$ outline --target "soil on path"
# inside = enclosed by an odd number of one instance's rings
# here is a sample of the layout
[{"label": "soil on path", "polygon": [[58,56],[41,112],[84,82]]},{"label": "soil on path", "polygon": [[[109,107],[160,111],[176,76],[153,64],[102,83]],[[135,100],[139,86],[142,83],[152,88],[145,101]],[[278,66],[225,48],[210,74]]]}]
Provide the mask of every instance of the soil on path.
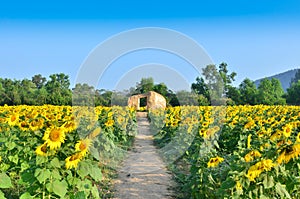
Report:
[{"label": "soil on path", "polygon": [[138,119],[138,135],[136,136],[133,148],[128,154],[119,170],[118,175],[118,179],[114,182],[115,186],[115,199],[141,199],[139,198],[148,199],[170,199],[175,198],[173,192],[171,191],[174,184],[172,177],[170,173],[166,168],[166,166],[160,157],[153,143],[153,135],[149,128],[149,122],[147,118],[139,116]]}]

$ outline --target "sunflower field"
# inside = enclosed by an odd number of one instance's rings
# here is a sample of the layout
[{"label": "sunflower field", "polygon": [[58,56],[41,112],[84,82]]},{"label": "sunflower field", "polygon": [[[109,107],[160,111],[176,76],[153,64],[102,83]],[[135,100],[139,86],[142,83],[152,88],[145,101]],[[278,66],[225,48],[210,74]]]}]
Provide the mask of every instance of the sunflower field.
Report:
[{"label": "sunflower field", "polygon": [[215,107],[207,106],[194,107],[190,106],[172,107],[162,110],[156,110],[149,113],[152,129],[157,131],[155,141],[164,159],[170,163],[170,167],[179,183],[182,198],[259,198],[263,199],[272,198],[300,198],[300,106],[275,106],[257,105],[255,106],[219,106]]},{"label": "sunflower field", "polygon": [[4,106],[0,107],[0,198],[19,198],[23,199],[38,198],[100,198],[105,197],[101,185],[106,177],[103,169],[108,167],[116,161],[120,160],[136,134],[136,118],[135,111],[129,108],[115,107],[95,107],[97,108],[46,105],[42,106],[30,106],[23,105],[19,106]]}]

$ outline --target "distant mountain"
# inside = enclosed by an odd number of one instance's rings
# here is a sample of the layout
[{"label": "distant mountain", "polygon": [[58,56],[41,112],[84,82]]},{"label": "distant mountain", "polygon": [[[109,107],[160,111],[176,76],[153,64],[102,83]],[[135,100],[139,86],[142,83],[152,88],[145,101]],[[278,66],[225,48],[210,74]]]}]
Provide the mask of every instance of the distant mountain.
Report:
[{"label": "distant mountain", "polygon": [[[285,92],[290,86],[290,83],[292,79],[293,78],[294,78],[296,73],[298,69],[295,69],[291,70],[278,74],[268,77],[265,77],[269,79],[275,78],[278,79],[281,83],[282,86]],[[266,79],[264,78],[260,79],[259,79],[254,82],[256,85],[257,86],[258,86],[261,80]]]}]

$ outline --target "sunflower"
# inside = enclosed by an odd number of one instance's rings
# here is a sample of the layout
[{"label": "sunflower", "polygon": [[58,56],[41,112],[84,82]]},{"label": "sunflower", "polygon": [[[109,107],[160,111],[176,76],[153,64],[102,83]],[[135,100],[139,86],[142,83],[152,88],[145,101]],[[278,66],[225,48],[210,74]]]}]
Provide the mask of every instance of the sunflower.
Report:
[{"label": "sunflower", "polygon": [[66,169],[77,168],[78,164],[81,160],[82,159],[82,155],[81,153],[77,153],[73,155],[68,157],[65,159],[65,163]]},{"label": "sunflower", "polygon": [[91,144],[91,139],[87,139],[89,138],[83,140],[77,141],[79,142],[75,145],[75,149],[78,153],[79,152],[83,155],[81,156],[85,156],[89,150],[89,148]]},{"label": "sunflower", "polygon": [[35,131],[40,129],[43,128],[44,124],[44,119],[42,118],[37,118],[33,120],[29,123],[29,126],[30,130]]},{"label": "sunflower", "polygon": [[18,124],[19,119],[19,115],[17,114],[13,114],[11,115],[7,118],[7,122],[10,126],[14,126]]},{"label": "sunflower", "polygon": [[221,157],[218,157],[218,156],[214,158],[211,158],[207,164],[207,166],[208,168],[213,167],[219,166],[217,165],[225,160]]},{"label": "sunflower", "polygon": [[257,164],[251,166],[248,171],[246,177],[251,181],[255,181],[255,177],[256,178],[264,171],[270,171],[275,165],[272,160],[268,159],[255,163]]},{"label": "sunflower", "polygon": [[37,147],[37,149],[35,151],[37,155],[43,156],[47,156],[48,155],[47,152],[47,144],[45,143]]},{"label": "sunflower", "polygon": [[240,182],[241,181],[236,181],[236,190],[242,190],[243,188]]},{"label": "sunflower", "polygon": [[251,128],[255,127],[255,122],[251,119],[249,122],[244,125],[244,129],[253,129]]},{"label": "sunflower", "polygon": [[53,128],[48,128],[45,132],[44,137],[43,135],[43,140],[45,140],[47,144],[47,146],[49,146],[51,150],[60,148],[61,144],[64,143],[65,138],[65,134],[62,128],[58,127],[51,127]]},{"label": "sunflower", "polygon": [[289,124],[288,124],[284,126],[283,129],[283,134],[287,139],[291,134],[293,126]]},{"label": "sunflower", "polygon": [[114,122],[114,120],[111,119],[107,120],[107,122],[105,124],[106,127],[110,127],[113,126]]},{"label": "sunflower", "polygon": [[298,143],[299,141],[300,143],[300,133],[299,132],[296,138]]},{"label": "sunflower", "polygon": [[247,147],[248,149],[251,148],[251,140],[252,134],[249,134],[247,138]]},{"label": "sunflower", "polygon": [[205,128],[209,126],[209,122],[203,122],[202,124],[202,128],[203,127]]},{"label": "sunflower", "polygon": [[61,127],[65,128],[64,129],[65,133],[69,133],[75,130],[76,130],[77,127],[76,122],[72,121],[68,121],[64,123]]},{"label": "sunflower", "polygon": [[259,151],[255,150],[253,151],[252,151],[247,154],[246,154],[244,158],[245,162],[249,162],[254,160],[253,159],[257,157],[261,157],[261,155]]},{"label": "sunflower", "polygon": [[288,146],[283,149],[281,153],[277,159],[277,161],[280,165],[283,162],[287,163],[292,159],[297,158],[300,154],[300,144],[296,144],[292,146]]},{"label": "sunflower", "polygon": [[18,125],[21,130],[24,131],[28,130],[29,126],[29,123],[26,121],[22,121],[21,123],[20,121]]},{"label": "sunflower", "polygon": [[279,139],[280,137],[281,139],[282,133],[282,132],[278,130],[276,132],[271,135],[270,140],[274,142],[275,141]]},{"label": "sunflower", "polygon": [[99,135],[101,133],[101,129],[102,128],[98,127],[92,131],[89,135],[88,137],[92,139]]}]

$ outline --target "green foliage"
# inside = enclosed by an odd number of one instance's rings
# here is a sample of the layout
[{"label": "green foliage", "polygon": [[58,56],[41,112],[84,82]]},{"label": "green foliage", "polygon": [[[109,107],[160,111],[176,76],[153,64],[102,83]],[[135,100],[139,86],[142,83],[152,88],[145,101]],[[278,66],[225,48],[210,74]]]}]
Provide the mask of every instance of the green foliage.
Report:
[{"label": "green foliage", "polygon": [[4,173],[0,173],[0,188],[10,188],[14,186],[12,185],[10,177],[6,174]]},{"label": "green foliage", "polygon": [[[108,182],[104,182],[103,174],[107,180],[111,176],[107,176],[107,171],[111,172],[123,157],[131,143],[136,133],[136,123],[135,112],[130,109],[119,107],[110,108],[108,107],[96,107],[99,109],[97,117],[96,124],[102,127],[99,132],[100,134],[94,135],[90,149],[86,156],[82,157],[76,168],[67,169],[65,159],[76,153],[75,145],[81,139],[94,132],[93,127],[86,128],[90,123],[83,118],[78,127],[70,132],[66,133],[66,139],[62,144],[60,148],[52,151],[47,147],[47,155],[43,156],[37,154],[36,149],[44,142],[43,135],[46,129],[54,124],[61,125],[70,122],[68,118],[71,113],[71,107],[51,106],[36,107],[30,106],[20,106],[12,107],[6,106],[1,108],[0,113],[0,155],[0,198],[20,198],[24,199],[35,198],[101,198],[106,197],[106,192],[100,191],[105,189],[99,186],[103,185],[108,190]],[[19,123],[11,124],[7,123],[6,121],[11,112],[20,115],[17,122],[26,121],[25,130],[21,127]],[[28,127],[37,118],[45,121],[41,127],[37,130],[33,130]],[[51,117],[47,118],[50,114],[55,115],[65,115],[58,119]],[[84,113],[84,107],[80,107],[79,112],[73,114]],[[33,113],[41,112],[42,109],[44,114],[30,115]]]},{"label": "green foliage", "polygon": [[266,78],[261,81],[258,87],[258,98],[257,96],[258,102],[259,104],[272,105],[282,105],[286,103],[284,98],[283,97],[284,92],[282,88],[281,84],[279,80],[274,78],[270,80]]},{"label": "green foliage", "polygon": [[[178,189],[182,194],[180,198],[252,198],[300,198],[299,186],[300,187],[299,174],[300,162],[298,146],[299,148],[299,107],[291,106],[266,106],[259,105],[255,106],[231,106],[226,108],[218,107],[174,107],[161,112],[155,111],[149,113],[151,117],[151,128],[158,131],[155,137],[155,142],[161,151],[165,152],[165,148],[169,148],[171,152],[175,151],[182,146],[176,142],[176,145],[169,146],[183,130],[187,134],[180,139],[185,139],[190,136],[194,136],[193,140],[186,149],[185,153],[174,162],[169,167],[174,173],[176,179],[179,185]],[[293,150],[294,156],[286,162],[279,162],[280,158],[284,150],[292,146],[297,146],[297,149]],[[276,133],[282,132],[285,125],[291,125],[292,130],[288,138],[282,135],[275,137]],[[224,161],[220,162],[215,166],[209,166],[210,160],[216,157],[222,157]],[[249,174],[253,170],[260,173],[252,180]],[[163,157],[167,160],[172,153],[162,153]],[[221,126],[216,132],[207,134],[209,131]],[[253,151],[259,152],[258,156],[253,156]],[[248,154],[252,154],[252,159],[248,159]],[[287,158],[292,153],[290,152],[285,154]],[[269,164],[263,161],[269,160]],[[162,119],[165,123],[160,123]],[[268,165],[269,169],[264,168]]]},{"label": "green foliage", "polygon": [[297,69],[297,71],[294,77],[294,79],[293,77],[290,83],[290,86],[294,85],[293,84],[293,83],[297,83],[300,79],[300,69]]},{"label": "green foliage", "polygon": [[194,106],[198,105],[198,102],[199,98],[197,94],[193,92],[190,92],[182,90],[183,91],[180,91],[176,92],[176,96],[181,106],[186,105],[194,105]]},{"label": "green foliage", "polygon": [[240,97],[241,101],[240,104],[244,104],[253,105],[257,104],[258,100],[257,99],[258,91],[254,82],[247,78],[239,85]]},{"label": "green foliage", "polygon": [[207,99],[208,100],[210,100],[209,90],[207,84],[205,83],[203,78],[197,77],[195,83],[192,83],[191,88],[196,94],[201,95]]},{"label": "green foliage", "polygon": [[72,105],[87,106],[94,106],[95,102],[94,103],[95,97],[95,90],[93,86],[89,86],[89,85],[85,83],[83,84],[79,84],[79,83],[75,85],[75,88],[73,88],[73,93],[72,91],[73,96],[72,101]]},{"label": "green foliage", "polygon": [[[164,83],[154,84],[154,78],[143,78],[137,83],[135,88],[130,88],[127,92],[112,91],[101,89],[99,90],[85,83],[75,85],[75,88],[69,89],[70,85],[69,76],[63,73],[50,75],[48,80],[40,74],[33,76],[31,80],[26,79],[18,80],[4,79],[0,78],[0,105],[19,105],[23,104],[32,105],[41,105],[45,104],[60,105],[69,105],[74,104],[78,105],[101,106],[110,106],[115,105],[126,106],[128,97],[137,94],[145,93],[149,91],[154,91],[159,93],[165,97],[168,106],[191,105],[243,105],[247,104],[251,105],[262,104],[268,105],[279,104],[299,104],[297,81],[300,76],[300,71],[299,69],[291,82],[291,86],[286,94],[282,89],[281,83],[276,79],[269,80],[267,79],[262,80],[258,89],[253,81],[247,78],[236,88],[232,85],[237,75],[235,72],[229,72],[227,64],[223,62],[217,68],[216,65],[209,65],[204,68],[202,72],[203,77],[196,77],[196,81],[191,84],[191,90],[199,96],[197,97],[188,91],[183,94],[183,90],[175,93],[167,87]],[[141,99],[141,106],[146,106],[146,99]]]},{"label": "green foliage", "polygon": [[290,88],[287,89],[286,100],[288,104],[296,105],[300,105],[300,80],[298,80],[298,82],[292,84]]}]

